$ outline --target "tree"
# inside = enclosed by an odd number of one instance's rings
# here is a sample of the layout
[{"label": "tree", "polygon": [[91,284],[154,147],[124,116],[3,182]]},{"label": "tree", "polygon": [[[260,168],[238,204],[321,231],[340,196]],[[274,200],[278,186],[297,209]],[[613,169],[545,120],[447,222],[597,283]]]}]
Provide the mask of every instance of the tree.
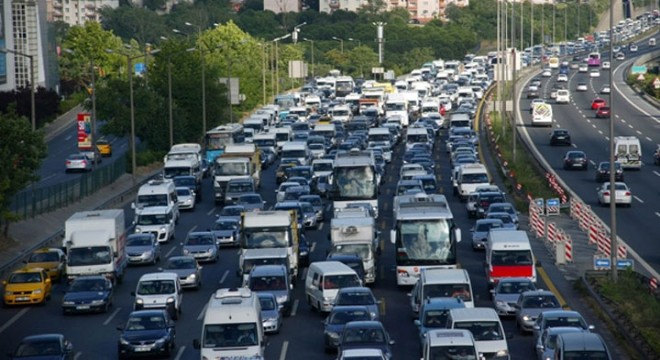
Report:
[{"label": "tree", "polygon": [[46,155],[46,147],[42,132],[34,132],[28,119],[18,116],[11,108],[7,114],[0,114],[0,150],[0,195],[0,223],[4,237],[8,237],[9,224],[17,219],[10,209],[13,196],[30,183],[38,179],[36,173]]}]

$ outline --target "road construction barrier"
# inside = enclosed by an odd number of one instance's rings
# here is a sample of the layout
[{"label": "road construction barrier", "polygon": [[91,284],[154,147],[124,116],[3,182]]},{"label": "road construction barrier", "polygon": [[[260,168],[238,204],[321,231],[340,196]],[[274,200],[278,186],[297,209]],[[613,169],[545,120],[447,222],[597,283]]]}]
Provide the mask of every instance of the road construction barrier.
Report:
[{"label": "road construction barrier", "polygon": [[555,243],[557,240],[557,227],[555,223],[551,222],[549,223],[548,224],[548,241],[552,242],[550,243]]},{"label": "road construction barrier", "polygon": [[651,278],[649,282],[649,286],[652,291],[654,291],[658,289],[658,280],[655,278]]},{"label": "road construction barrier", "polygon": [[564,243],[565,258],[567,262],[573,262],[573,253],[572,255],[573,246],[572,241],[569,235],[566,235],[563,241]]}]

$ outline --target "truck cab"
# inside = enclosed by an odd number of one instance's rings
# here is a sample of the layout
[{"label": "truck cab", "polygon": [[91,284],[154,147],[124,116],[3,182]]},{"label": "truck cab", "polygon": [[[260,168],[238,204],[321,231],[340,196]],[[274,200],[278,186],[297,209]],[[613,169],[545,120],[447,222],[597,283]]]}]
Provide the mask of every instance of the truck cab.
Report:
[{"label": "truck cab", "polygon": [[144,208],[137,217],[134,223],[136,233],[153,233],[159,242],[167,242],[175,237],[175,226],[176,220],[172,207],[160,206],[155,206],[153,207]]}]

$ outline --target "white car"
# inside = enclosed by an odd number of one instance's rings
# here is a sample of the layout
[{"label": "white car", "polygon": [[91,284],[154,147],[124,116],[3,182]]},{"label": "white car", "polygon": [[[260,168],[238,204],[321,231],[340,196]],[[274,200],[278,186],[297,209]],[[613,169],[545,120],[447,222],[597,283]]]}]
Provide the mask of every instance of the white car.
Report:
[{"label": "white car", "polygon": [[566,74],[558,74],[557,78],[557,82],[568,82],[568,75]]},{"label": "white car", "polygon": [[592,78],[600,77],[600,71],[598,70],[592,70],[589,75]]},{"label": "white car", "polygon": [[621,52],[620,52],[616,54],[616,60],[622,61],[625,60],[625,54]]},{"label": "white car", "polygon": [[576,91],[581,92],[588,91],[588,87],[586,83],[582,82],[581,82],[577,84]]},{"label": "white car", "polygon": [[545,69],[541,74],[542,77],[551,77],[552,75],[552,73],[550,69]]},{"label": "white car", "polygon": [[196,196],[195,192],[188,187],[176,187],[177,197],[177,202],[179,206],[179,209],[186,209],[193,210],[196,204]]},{"label": "white car", "polygon": [[589,72],[588,71],[588,65],[586,64],[580,64],[578,68],[578,72],[583,73]]},{"label": "white car", "polygon": [[606,61],[602,63],[602,69],[610,69],[611,65],[609,61]]},{"label": "white car", "polygon": [[612,52],[616,54],[617,53],[621,51],[621,47],[619,46],[615,46],[612,48]]},{"label": "white car", "polygon": [[632,52],[637,52],[638,50],[638,46],[635,44],[631,44],[629,47],[629,51]]},{"label": "white car", "polygon": [[603,85],[600,91],[601,94],[610,94],[611,90],[609,85]]},{"label": "white car", "polygon": [[[630,188],[623,182],[615,182],[615,201],[617,205],[620,204],[629,207],[632,205],[632,196]],[[610,192],[610,182],[604,182],[598,189],[598,200],[601,205],[605,206],[609,205],[611,201]]]}]

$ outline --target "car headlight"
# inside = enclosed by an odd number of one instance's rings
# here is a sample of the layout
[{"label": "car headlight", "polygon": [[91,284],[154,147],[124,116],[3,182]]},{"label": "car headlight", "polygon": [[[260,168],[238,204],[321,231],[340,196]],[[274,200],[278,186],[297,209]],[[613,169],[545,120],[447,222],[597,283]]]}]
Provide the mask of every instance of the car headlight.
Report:
[{"label": "car headlight", "polygon": [[130,345],[130,342],[126,340],[125,339],[120,337],[119,342],[120,340],[120,344],[125,345]]},{"label": "car headlight", "polygon": [[324,302],[330,302],[334,299],[332,297],[323,297]]},{"label": "car headlight", "polygon": [[277,296],[276,299],[278,303],[283,303],[287,301],[288,300],[288,296],[284,295],[279,295],[281,296]]},{"label": "car headlight", "polygon": [[99,305],[105,303],[105,300],[104,299],[100,299],[98,300],[94,300],[90,303],[93,305]]},{"label": "car headlight", "polygon": [[166,301],[167,304],[170,304],[175,302],[175,298],[173,297],[168,297]]},{"label": "car headlight", "polygon": [[337,332],[327,331],[324,333],[329,337],[333,339],[337,339],[339,338],[339,334]]},{"label": "car headlight", "polygon": [[44,293],[43,292],[43,290],[39,289],[35,290],[32,292],[32,293],[36,295]]},{"label": "car headlight", "polygon": [[155,343],[155,345],[159,347],[164,345],[166,341],[166,338],[160,338],[162,339],[158,339]]},{"label": "car headlight", "polygon": [[72,301],[63,301],[63,305],[73,305],[76,304]]},{"label": "car headlight", "polygon": [[192,274],[187,277],[187,278],[192,280],[196,279],[197,275],[194,273]]},{"label": "car headlight", "polygon": [[496,357],[501,357],[508,356],[508,350],[500,350],[496,353]]},{"label": "car headlight", "polygon": [[507,303],[506,305],[506,302],[502,301],[496,301],[495,304],[496,302],[496,306],[501,307],[506,307]]},{"label": "car headlight", "polygon": [[136,227],[135,230],[136,233],[138,233],[142,232],[142,229],[140,227]]},{"label": "car headlight", "polygon": [[531,317],[527,315],[525,315],[522,317],[523,321],[530,321],[531,319]]},{"label": "car headlight", "polygon": [[137,298],[136,300],[136,304],[141,305],[144,303],[143,299],[141,298]]},{"label": "car headlight", "polygon": [[164,226],[160,227],[159,231],[162,232],[166,232],[167,230],[168,229]]},{"label": "car headlight", "polygon": [[151,257],[153,255],[153,251],[146,251],[143,255],[146,257]]},{"label": "car headlight", "polygon": [[183,250],[183,254],[186,255],[188,255],[190,253],[189,249],[184,248]]}]

